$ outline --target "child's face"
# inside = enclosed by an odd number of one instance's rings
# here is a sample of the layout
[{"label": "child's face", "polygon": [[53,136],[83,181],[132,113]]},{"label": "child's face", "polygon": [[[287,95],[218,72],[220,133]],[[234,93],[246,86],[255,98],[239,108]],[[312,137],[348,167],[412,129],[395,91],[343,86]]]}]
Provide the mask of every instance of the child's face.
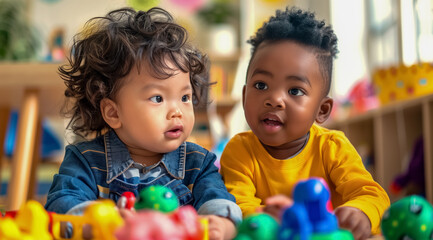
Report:
[{"label": "child's face", "polygon": [[[130,151],[136,154],[163,153],[169,152],[176,149],[187,139],[191,132],[194,124],[194,116],[192,100],[192,90],[189,73],[185,73],[181,71],[177,70],[174,76],[167,79],[157,79],[149,73],[147,64],[142,64],[139,75],[136,68],[132,69],[130,74],[126,77],[125,82],[117,94],[115,103],[119,124],[114,128],[117,134],[120,138],[127,146]],[[170,63],[169,67],[174,67]]]},{"label": "child's face", "polygon": [[255,55],[250,64],[247,76],[247,81],[243,91],[243,105],[246,119],[251,129],[265,146],[286,148],[290,147],[294,144],[304,144],[298,140],[305,136],[316,119],[320,111],[320,107],[324,98],[324,81],[322,77],[316,57],[312,51],[305,47],[296,43],[288,41],[282,41],[275,43],[262,43],[256,51]]}]

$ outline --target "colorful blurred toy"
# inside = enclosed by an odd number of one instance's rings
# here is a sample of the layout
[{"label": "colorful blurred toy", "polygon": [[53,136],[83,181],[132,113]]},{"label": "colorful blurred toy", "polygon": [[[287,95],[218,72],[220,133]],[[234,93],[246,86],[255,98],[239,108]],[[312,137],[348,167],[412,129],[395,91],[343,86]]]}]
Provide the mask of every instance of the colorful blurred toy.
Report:
[{"label": "colorful blurred toy", "polygon": [[0,239],[5,240],[49,240],[53,239],[49,231],[49,225],[50,219],[48,214],[39,202],[32,200],[22,206],[16,213],[14,218],[8,217],[0,218]]},{"label": "colorful blurred toy", "polygon": [[115,234],[118,240],[137,240],[135,239],[162,240],[170,239],[177,240],[202,240],[205,232],[199,220],[199,218],[195,210],[192,206],[184,206],[169,214],[158,211],[148,210],[143,210],[139,211],[134,215],[125,219],[125,225],[118,230]]},{"label": "colorful blurred toy", "polygon": [[[114,202],[108,199],[98,200],[88,206],[84,211],[83,215],[70,215],[47,212],[39,202],[32,200],[27,202],[17,211],[7,212],[5,216],[0,218],[0,240],[82,240],[85,226],[89,226],[91,234],[93,240],[190,240],[208,240],[208,223],[206,218],[200,218],[194,208],[188,205],[179,207],[177,197],[169,188],[162,186],[151,186],[141,191],[139,205],[145,208],[140,208],[130,216],[123,220],[116,208]],[[134,206],[135,196],[131,193],[126,193],[121,196],[125,198],[124,208]],[[65,227],[69,225],[71,230],[66,236],[64,232],[69,230]]]},{"label": "colorful blurred toy", "polygon": [[235,240],[277,240],[277,234],[279,226],[276,220],[271,216],[265,213],[256,213],[250,215],[246,217],[238,227],[238,232]]},{"label": "colorful blurred toy", "polygon": [[[136,214],[125,219],[126,224],[118,230],[115,234],[118,240],[136,240],[140,239],[153,240],[164,240],[168,239],[181,240],[200,240],[208,238],[207,223],[207,219],[200,219],[196,211],[193,207],[188,205],[179,207],[179,203],[176,195],[170,188],[159,185],[147,187],[140,191],[139,196],[135,204]],[[129,204],[134,200],[130,193],[124,193],[119,200],[123,202],[122,197],[129,200]]]},{"label": "colorful blurred toy", "polygon": [[117,203],[117,207],[122,208],[128,209],[131,210],[135,210],[134,206],[136,201],[136,199],[135,195],[131,192],[127,191],[129,192],[124,192],[118,200]]},{"label": "colorful blurred toy", "polygon": [[418,194],[419,195],[425,195],[425,185],[424,162],[424,144],[423,137],[419,137],[416,141],[410,158],[409,165],[406,171],[395,178],[391,184],[390,189],[393,194],[397,195],[401,193],[402,189],[406,188],[406,195]]},{"label": "colorful blurred toy", "polygon": [[[110,200],[100,200],[90,205],[85,210],[83,216],[60,214],[45,211],[45,210],[39,202],[31,200],[27,202],[16,212],[15,217],[9,217],[0,218],[0,239],[5,240],[62,240],[66,239],[73,240],[83,240],[82,231],[84,225],[89,225],[91,228],[93,240],[114,240],[114,231],[123,224],[123,220],[115,208],[114,203]],[[61,233],[61,223],[68,223],[72,225],[73,229],[72,236],[64,237]]]},{"label": "colorful blurred toy", "polygon": [[373,81],[376,91],[376,93],[382,105],[394,102],[433,93],[433,66],[429,63],[420,63],[409,66],[401,65],[376,70],[373,74]]},{"label": "colorful blurred toy", "polygon": [[[84,214],[82,216],[74,215],[52,214],[52,231],[54,238],[63,240],[68,239],[80,240],[83,239],[83,229],[84,225],[90,225],[92,234],[92,239],[105,240],[115,240],[114,233],[124,222],[115,207],[115,203],[110,200],[104,199],[91,204],[84,210]],[[73,229],[72,236],[63,237],[61,233],[61,223],[66,222],[71,224]]]},{"label": "colorful blurred toy", "polygon": [[325,181],[321,178],[311,178],[307,180],[298,182],[294,190],[293,196],[294,204],[288,208],[283,212],[280,229],[278,235],[278,239],[286,240],[299,239],[313,239],[332,240],[330,239],[340,240],[353,239],[352,235],[349,231],[338,228],[338,224],[336,216],[332,212],[332,206],[330,200],[330,196],[329,189]]},{"label": "colorful blurred toy", "polygon": [[178,199],[176,195],[170,188],[160,185],[152,186],[147,187],[140,191],[138,200],[135,204],[135,210],[150,209],[157,210],[166,213],[168,213],[178,209],[179,205]]},{"label": "colorful blurred toy", "polygon": [[351,89],[348,94],[347,100],[351,105],[350,115],[354,115],[359,114],[378,107],[379,106],[379,102],[375,94],[374,87],[371,82],[366,79],[362,79],[362,80],[357,82]]},{"label": "colorful blurred toy", "polygon": [[392,204],[387,211],[386,210],[381,221],[381,225],[382,233],[386,240],[401,240],[405,239],[409,240],[428,239],[433,239],[433,206],[421,196],[413,195],[404,198]]}]

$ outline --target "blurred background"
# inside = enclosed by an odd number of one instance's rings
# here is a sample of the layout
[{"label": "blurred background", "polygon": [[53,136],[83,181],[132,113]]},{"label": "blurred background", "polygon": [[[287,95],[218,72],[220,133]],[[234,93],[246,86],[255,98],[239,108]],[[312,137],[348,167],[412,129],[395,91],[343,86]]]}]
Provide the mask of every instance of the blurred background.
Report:
[{"label": "blurred background", "polygon": [[211,58],[210,81],[217,82],[208,93],[211,102],[208,106],[196,109],[196,125],[190,140],[199,143],[219,155],[230,137],[239,132],[248,130],[240,103],[241,92],[250,55],[250,46],[245,42],[278,9],[293,6],[314,11],[317,17],[332,25],[338,37],[339,54],[335,62],[331,96],[336,100],[331,119],[323,125],[327,127],[344,131],[360,153],[367,168],[373,176],[387,191],[393,201],[413,193],[425,196],[429,201],[433,202],[433,130],[431,126],[433,115],[433,22],[433,0],[368,0],[362,1],[324,0],[86,0],[0,0],[0,125],[1,163],[0,207],[15,197],[15,191],[25,192],[20,198],[32,198],[44,201],[53,176],[62,160],[64,145],[75,141],[75,136],[65,130],[67,120],[60,118],[59,111],[63,98],[64,84],[57,74],[57,69],[65,60],[74,36],[89,18],[105,15],[110,10],[127,6],[142,10],[157,6],[167,9],[189,32],[191,41]]}]

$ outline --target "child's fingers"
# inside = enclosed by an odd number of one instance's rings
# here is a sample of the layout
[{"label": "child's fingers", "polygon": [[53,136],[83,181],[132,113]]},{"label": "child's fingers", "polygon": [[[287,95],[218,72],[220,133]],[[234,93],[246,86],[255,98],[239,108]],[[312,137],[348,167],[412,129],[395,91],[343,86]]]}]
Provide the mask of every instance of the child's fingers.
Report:
[{"label": "child's fingers", "polygon": [[265,204],[268,205],[276,205],[282,207],[287,207],[292,205],[293,204],[293,200],[290,198],[284,195],[278,194],[280,195],[277,195],[270,197],[265,200]]},{"label": "child's fingers", "polygon": [[343,225],[341,224],[346,225],[347,220],[350,215],[350,211],[348,211],[343,207],[339,208],[336,208],[334,211],[335,214],[338,220],[340,227],[349,227],[347,226],[340,226]]},{"label": "child's fingers", "polygon": [[264,212],[272,216],[279,221],[282,213],[283,208],[280,207],[275,205],[267,205],[263,208],[263,212]]},{"label": "child's fingers", "polygon": [[355,240],[363,240],[367,239],[370,235],[370,229],[366,226],[362,224],[358,224],[352,231],[352,233],[354,237]]},{"label": "child's fingers", "polygon": [[223,233],[221,220],[220,222],[219,219],[212,215],[207,215],[203,217],[206,217],[208,220],[208,235],[210,240],[219,240],[223,239],[224,234]]}]

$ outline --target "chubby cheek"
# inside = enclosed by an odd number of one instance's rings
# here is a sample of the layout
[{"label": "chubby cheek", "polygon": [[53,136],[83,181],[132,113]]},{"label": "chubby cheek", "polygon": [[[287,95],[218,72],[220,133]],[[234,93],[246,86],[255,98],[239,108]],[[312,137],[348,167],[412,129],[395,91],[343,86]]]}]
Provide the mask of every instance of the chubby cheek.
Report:
[{"label": "chubby cheek", "polygon": [[184,113],[184,116],[182,120],[184,127],[184,132],[188,137],[191,134],[193,127],[195,123],[195,118],[194,111],[192,110],[190,111],[186,111],[188,112]]},{"label": "chubby cheek", "polygon": [[[259,109],[261,105],[257,99],[247,98],[246,100],[246,104],[244,104],[244,111],[245,117],[249,125],[250,124],[257,124],[258,118],[258,109]],[[252,127],[254,126],[249,126]]]}]

